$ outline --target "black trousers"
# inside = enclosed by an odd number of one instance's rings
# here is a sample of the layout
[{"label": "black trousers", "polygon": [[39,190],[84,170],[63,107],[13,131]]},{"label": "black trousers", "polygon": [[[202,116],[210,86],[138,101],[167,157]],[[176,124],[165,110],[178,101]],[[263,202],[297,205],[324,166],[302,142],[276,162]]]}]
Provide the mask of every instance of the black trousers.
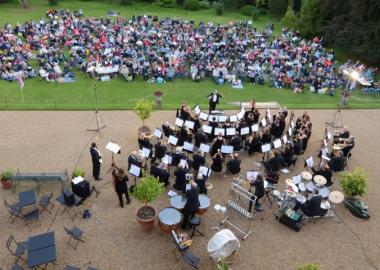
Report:
[{"label": "black trousers", "polygon": [[215,111],[217,103],[211,102],[209,104],[209,113],[211,113],[211,111]]},{"label": "black trousers", "polygon": [[189,220],[193,218],[194,217],[196,212],[194,211],[186,211],[186,209],[184,212],[184,216],[183,221],[181,227],[183,229],[185,229],[187,226],[189,222]]},{"label": "black trousers", "polygon": [[95,179],[95,180],[99,179],[100,169],[100,162],[93,162],[93,176]]},{"label": "black trousers", "polygon": [[129,194],[127,189],[126,191],[122,192],[117,191],[117,193],[119,200],[120,206],[123,207],[124,205],[124,203],[122,195],[125,194],[125,196],[128,204],[130,201],[130,199]]}]

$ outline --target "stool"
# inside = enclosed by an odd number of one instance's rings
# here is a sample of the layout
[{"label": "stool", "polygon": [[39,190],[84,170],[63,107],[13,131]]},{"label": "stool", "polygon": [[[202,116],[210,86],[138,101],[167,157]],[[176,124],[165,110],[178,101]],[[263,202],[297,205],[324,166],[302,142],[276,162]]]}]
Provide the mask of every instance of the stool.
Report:
[{"label": "stool", "polygon": [[193,229],[192,233],[190,237],[192,239],[195,233],[196,232],[197,232],[202,236],[203,236],[205,235],[196,228],[201,224],[201,218],[200,218],[196,216],[194,216],[190,221],[191,228]]}]

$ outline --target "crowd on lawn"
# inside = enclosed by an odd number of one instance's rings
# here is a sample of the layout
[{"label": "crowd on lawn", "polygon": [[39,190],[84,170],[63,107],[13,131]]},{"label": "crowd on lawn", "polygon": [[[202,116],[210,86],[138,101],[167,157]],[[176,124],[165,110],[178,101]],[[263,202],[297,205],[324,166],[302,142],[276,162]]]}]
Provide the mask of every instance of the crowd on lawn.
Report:
[{"label": "crowd on lawn", "polygon": [[[99,18],[83,17],[83,11],[75,12],[48,10],[47,17],[37,21],[31,21],[13,26],[7,23],[0,33],[0,75],[2,79],[9,81],[17,80],[20,76],[24,79],[39,76],[47,81],[70,82],[75,80],[73,70],[79,68],[90,77],[103,80],[108,80],[120,74],[129,82],[140,76],[146,81],[161,83],[179,78],[190,78],[196,82],[210,76],[218,84],[230,83],[234,85],[249,83],[262,85],[265,81],[275,88],[290,88],[295,93],[304,91],[305,85],[310,84],[315,93],[328,90],[331,95],[334,89],[344,83],[343,78],[334,69],[334,50],[325,48],[323,39],[306,40],[301,38],[298,32],[282,29],[280,35],[273,35],[273,25],[266,27],[262,33],[254,28],[251,21],[247,21],[225,25],[201,22],[197,25],[192,21],[164,18],[160,19],[156,16],[133,16],[129,19],[120,17],[113,19],[106,17]],[[31,60],[38,60],[38,72],[31,67]],[[366,74],[370,69],[364,68],[362,72]]]}]

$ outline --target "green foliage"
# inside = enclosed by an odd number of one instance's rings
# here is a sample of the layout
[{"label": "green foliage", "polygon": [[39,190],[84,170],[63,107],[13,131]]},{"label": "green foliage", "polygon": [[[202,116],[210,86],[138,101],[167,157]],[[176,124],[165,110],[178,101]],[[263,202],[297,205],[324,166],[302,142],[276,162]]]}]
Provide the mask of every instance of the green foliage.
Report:
[{"label": "green foliage", "polygon": [[210,2],[206,0],[201,0],[203,1],[199,1],[200,10],[201,9],[209,9],[211,6]]},{"label": "green foliage", "polygon": [[218,0],[223,4],[224,8],[228,9],[232,9],[236,8],[236,1],[234,0]]},{"label": "green foliage", "polygon": [[183,5],[183,4],[185,0],[176,0],[176,3],[179,5]]},{"label": "green foliage", "polygon": [[85,172],[82,168],[76,167],[78,168],[75,168],[72,174],[72,178],[78,177],[79,176],[83,177],[85,176]]},{"label": "green foliage", "polygon": [[299,30],[302,35],[306,37],[310,38],[314,36],[320,31],[321,23],[321,18],[320,18],[317,4],[316,0],[302,0],[302,4],[300,12],[300,23],[298,27]]},{"label": "green foliage", "polygon": [[145,120],[149,118],[151,113],[154,109],[155,106],[153,102],[143,99],[139,99],[141,100],[138,100],[135,106],[134,111],[139,118],[143,121],[143,126],[145,122]]},{"label": "green foliage", "polygon": [[260,15],[266,16],[267,14],[267,9],[263,8],[260,8],[259,11]]},{"label": "green foliage", "polygon": [[58,5],[59,1],[60,0],[48,0],[50,5],[54,6],[57,5]]},{"label": "green foliage", "polygon": [[241,13],[246,16],[251,16],[252,14],[252,12],[254,8],[255,7],[251,5],[247,5],[245,6],[241,9]]},{"label": "green foliage", "polygon": [[158,179],[151,175],[144,175],[140,180],[137,185],[136,185],[132,194],[137,200],[138,201],[143,204],[147,204],[150,203],[162,195],[164,191],[163,183],[160,183]]},{"label": "green foliage", "polygon": [[267,0],[256,0],[255,2],[255,6],[258,8],[263,8],[264,10],[267,5]]},{"label": "green foliage", "polygon": [[318,270],[320,269],[319,265],[315,264],[305,264],[305,265],[298,267],[297,270]]},{"label": "green foliage", "polygon": [[123,5],[132,5],[133,4],[133,0],[122,0],[119,2]]},{"label": "green foliage", "polygon": [[9,178],[12,177],[14,174],[13,170],[9,169],[4,170],[1,174],[1,180],[5,180],[4,181],[11,179]]},{"label": "green foliage", "polygon": [[196,11],[200,9],[200,5],[198,0],[185,0],[184,4],[183,5],[186,10],[191,10]]},{"label": "green foliage", "polygon": [[287,10],[287,11],[284,16],[281,20],[282,24],[289,28],[294,29],[297,27],[298,23],[298,17],[296,16],[294,11],[290,4]]},{"label": "green foliage", "polygon": [[223,260],[218,261],[217,266],[217,270],[229,270],[229,266],[228,265],[225,261],[226,260],[221,259]]},{"label": "green foliage", "polygon": [[214,2],[213,6],[215,10],[216,15],[219,16],[223,15],[224,11],[224,5],[220,2]]},{"label": "green foliage", "polygon": [[159,0],[159,6],[162,7],[172,8],[176,6],[176,1],[174,0]]},{"label": "green foliage", "polygon": [[366,190],[367,180],[368,174],[361,168],[356,168],[351,172],[345,172],[341,173],[340,178],[340,180],[343,190],[347,196],[351,197],[356,196],[362,196],[366,194]]},{"label": "green foliage", "polygon": [[288,1],[286,0],[268,0],[267,4],[269,13],[275,16],[279,17],[283,17],[287,9],[288,3]]},{"label": "green foliage", "polygon": [[260,13],[259,9],[255,8],[254,8],[251,13],[251,16],[254,21],[255,21],[260,17]]}]

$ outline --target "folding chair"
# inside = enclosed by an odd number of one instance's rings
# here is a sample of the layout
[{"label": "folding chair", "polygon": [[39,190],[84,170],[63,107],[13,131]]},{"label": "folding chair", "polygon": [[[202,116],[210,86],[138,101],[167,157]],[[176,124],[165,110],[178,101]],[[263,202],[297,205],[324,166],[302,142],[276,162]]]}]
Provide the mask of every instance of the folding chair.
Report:
[{"label": "folding chair", "polygon": [[22,215],[21,217],[24,221],[26,226],[27,225],[32,221],[40,219],[39,218],[39,210],[37,209],[33,210],[32,211]]},{"label": "folding chair", "polygon": [[24,268],[16,264],[12,266],[10,270],[26,270]]},{"label": "folding chair", "polygon": [[[27,249],[27,242],[17,242],[12,234],[11,234],[8,239],[6,243],[6,247],[10,252],[13,255],[17,258],[15,262],[15,264],[17,264],[17,263],[20,259],[24,260],[26,259],[22,258],[25,253],[26,253]],[[14,265],[16,266],[18,265]]]},{"label": "folding chair", "polygon": [[18,203],[11,205],[4,199],[4,204],[8,211],[10,215],[9,216],[10,220],[13,216],[13,220],[11,220],[11,224],[18,218],[22,219],[21,215],[20,217],[21,212],[21,208],[20,208]]},{"label": "folding chair", "polygon": [[65,270],[80,270],[80,268],[78,267],[73,266],[69,265],[67,265],[62,269]]},{"label": "folding chair", "polygon": [[82,238],[83,231],[82,231],[78,228],[75,226],[71,229],[67,229],[65,226],[64,229],[67,235],[69,235],[69,239],[68,244],[70,245],[71,238],[72,239],[77,240],[76,245],[71,246],[75,249],[76,249],[80,241],[83,242],[85,241]]},{"label": "folding chair", "polygon": [[51,213],[47,208],[50,204],[53,208],[54,206],[55,205],[50,202],[53,195],[53,192],[50,192],[49,195],[47,195],[41,196],[40,200],[39,201],[39,205],[41,208],[40,214],[41,213],[45,210],[51,214]]}]

